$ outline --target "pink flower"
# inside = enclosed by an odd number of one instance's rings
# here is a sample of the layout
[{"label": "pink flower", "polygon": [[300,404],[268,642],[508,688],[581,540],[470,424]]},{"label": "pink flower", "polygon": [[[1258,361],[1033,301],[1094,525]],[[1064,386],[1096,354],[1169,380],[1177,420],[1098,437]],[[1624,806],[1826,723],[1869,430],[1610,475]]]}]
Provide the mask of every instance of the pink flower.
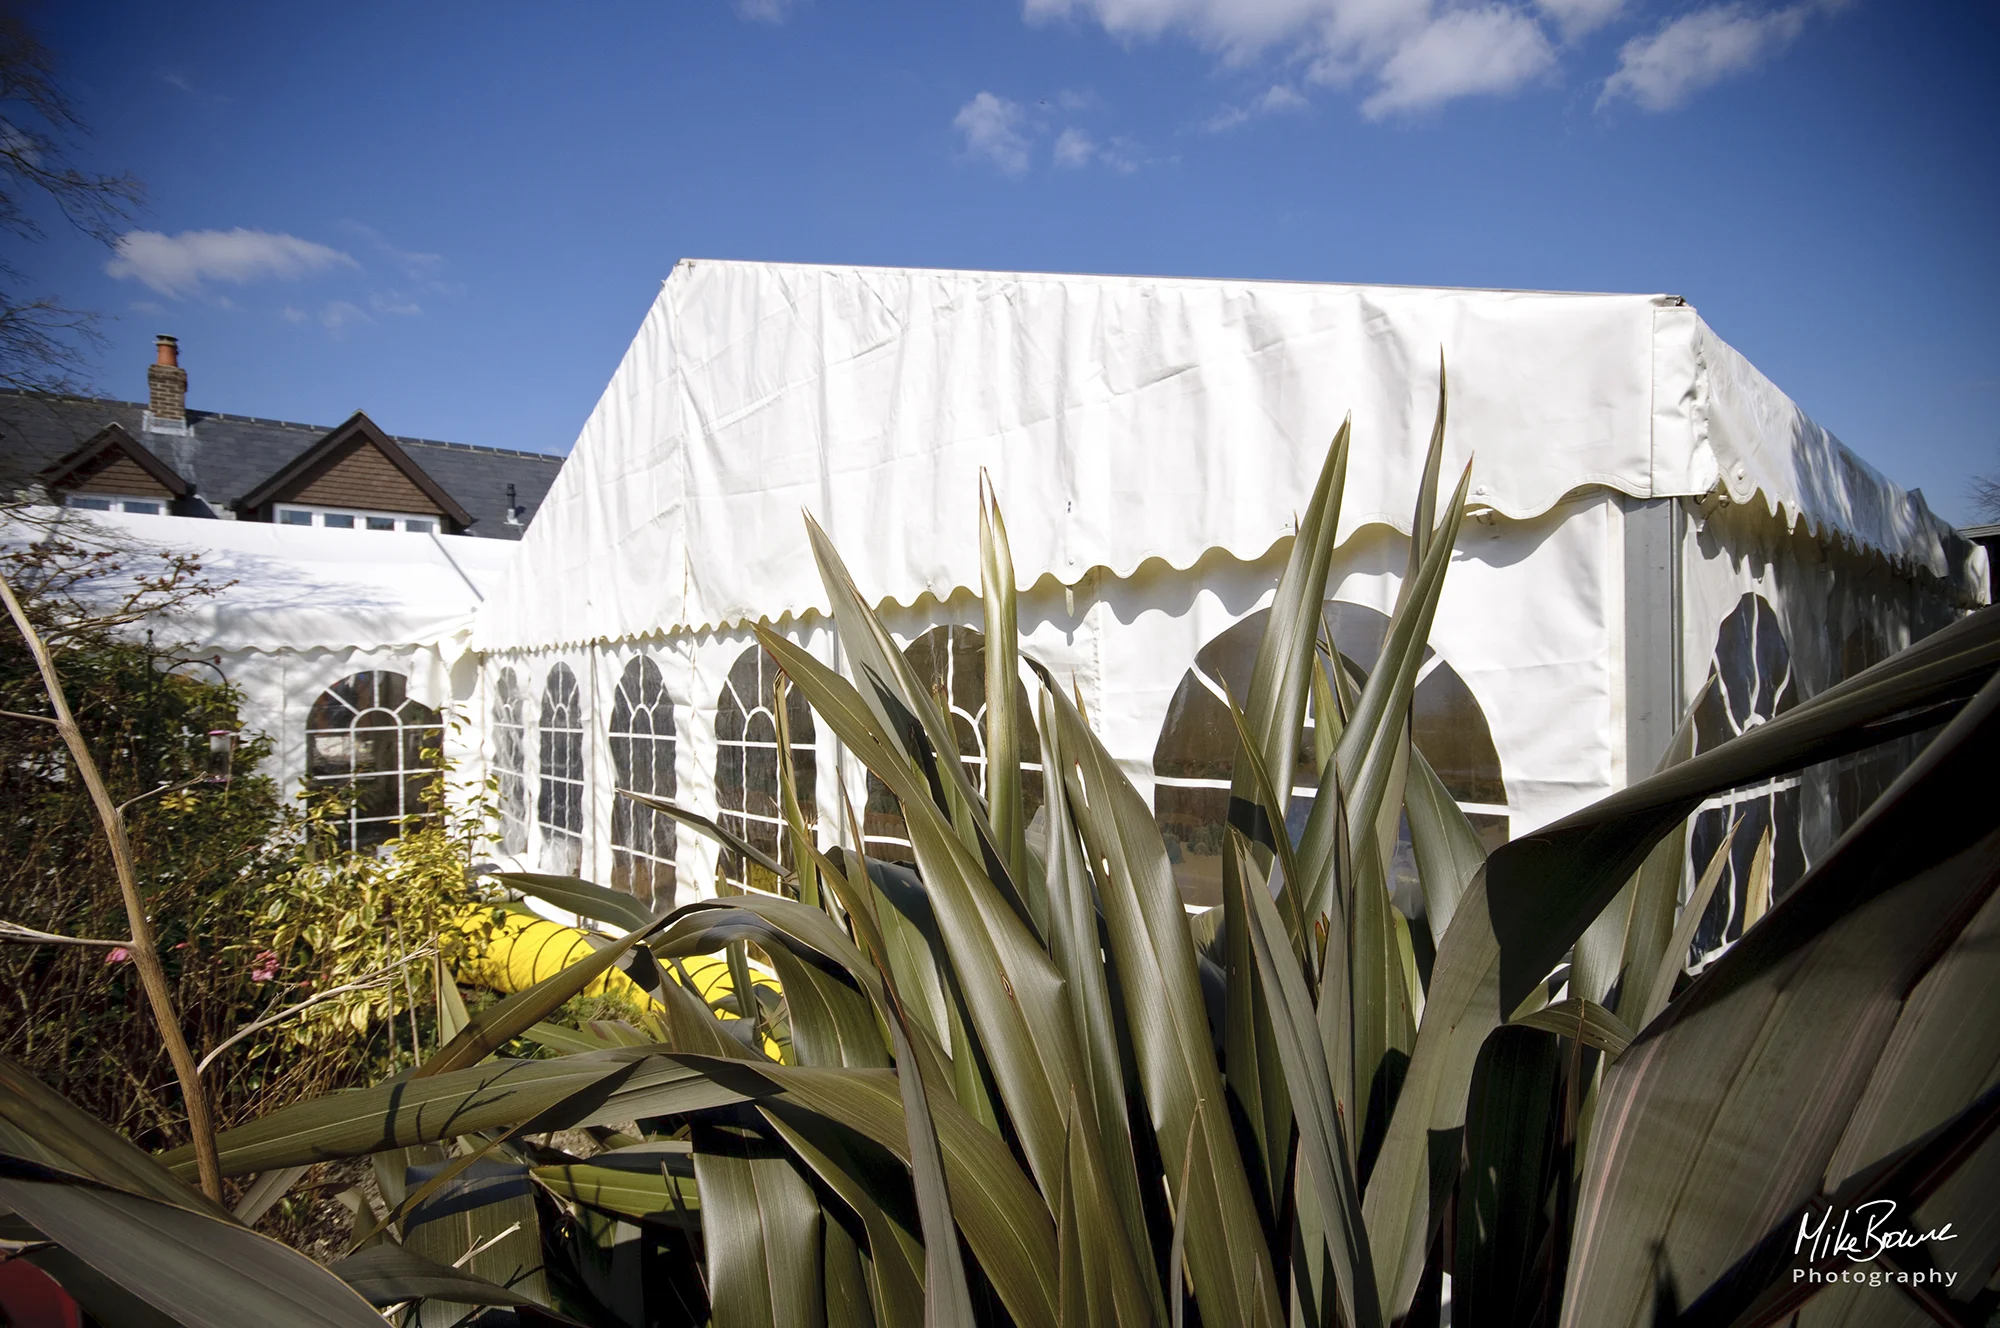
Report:
[{"label": "pink flower", "polygon": [[258,955],[250,975],[253,981],[260,983],[268,982],[274,979],[277,973],[278,957],[272,950],[265,950]]},{"label": "pink flower", "polygon": [[107,953],[104,961],[107,965],[125,962],[129,960],[131,956],[127,948],[121,946],[110,949]]}]

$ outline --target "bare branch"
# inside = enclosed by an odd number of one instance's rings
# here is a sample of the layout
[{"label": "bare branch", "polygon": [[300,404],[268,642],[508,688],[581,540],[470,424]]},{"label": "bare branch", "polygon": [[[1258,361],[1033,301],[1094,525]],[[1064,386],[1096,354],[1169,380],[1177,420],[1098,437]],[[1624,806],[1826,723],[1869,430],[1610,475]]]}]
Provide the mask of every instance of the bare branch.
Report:
[{"label": "bare branch", "polygon": [[123,948],[128,947],[132,944],[130,940],[110,940],[74,937],[47,932],[9,921],[0,918],[0,941]]},{"label": "bare branch", "polygon": [[259,1032],[338,996],[390,984],[398,970],[420,958],[427,958],[436,952],[427,946],[381,969],[346,984],[319,992],[303,1001],[247,1024],[210,1050],[197,1065],[197,1073],[205,1073],[210,1065],[230,1047]]}]

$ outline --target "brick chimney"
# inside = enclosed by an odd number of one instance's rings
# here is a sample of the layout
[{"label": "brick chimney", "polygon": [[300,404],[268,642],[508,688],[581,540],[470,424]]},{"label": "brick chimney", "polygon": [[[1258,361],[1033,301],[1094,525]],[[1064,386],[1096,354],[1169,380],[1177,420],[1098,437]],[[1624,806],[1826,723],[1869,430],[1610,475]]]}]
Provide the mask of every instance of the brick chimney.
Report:
[{"label": "brick chimney", "polygon": [[177,338],[161,334],[157,339],[157,362],[148,368],[149,408],[146,414],[145,427],[152,431],[168,433],[184,433],[187,429],[185,402],[187,385],[187,372],[178,365]]}]

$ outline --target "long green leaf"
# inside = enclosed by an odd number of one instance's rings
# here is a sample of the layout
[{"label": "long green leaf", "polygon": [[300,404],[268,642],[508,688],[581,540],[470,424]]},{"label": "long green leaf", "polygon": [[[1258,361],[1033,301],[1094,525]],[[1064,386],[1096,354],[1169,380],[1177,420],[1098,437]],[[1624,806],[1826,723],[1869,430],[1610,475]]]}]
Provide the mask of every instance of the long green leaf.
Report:
[{"label": "long green leaf", "polygon": [[825,1319],[823,1269],[819,1259],[821,1209],[788,1150],[749,1123],[699,1122],[694,1126],[694,1164],[702,1200],[701,1218],[715,1328],[820,1328]]},{"label": "long green leaf", "polygon": [[[936,808],[913,787],[900,791],[909,833],[957,982],[962,986],[966,1012],[1037,1181],[1052,1194],[1062,1173],[1063,1128],[1060,1102],[1066,1101],[1081,1055],[1063,997],[1061,976],[1027,923],[992,880]],[[760,640],[854,753],[886,780],[913,783],[907,770],[900,770],[851,685],[799,648],[760,627]],[[1084,1106],[1095,1131],[1093,1104]]]},{"label": "long green leaf", "polygon": [[[2000,1082],[2000,965],[1992,961],[2000,949],[2000,895],[1995,895],[1911,994],[1827,1168],[1823,1187],[1832,1192],[1866,1169],[1869,1161],[1909,1146]],[[1939,1230],[1949,1223],[1955,1239],[1930,1246],[1931,1260],[1940,1270],[1957,1275],[1957,1286],[1976,1285],[2000,1262],[2000,1207],[1992,1199],[2000,1190],[2000,1141],[1991,1140],[1919,1205],[1906,1203],[1899,1215],[1916,1230]],[[1856,1286],[1828,1287],[1806,1308],[1803,1328],[1868,1328],[1873,1299]]]},{"label": "long green leaf", "polygon": [[1586,999],[1571,997],[1517,1017],[1510,1021],[1510,1026],[1531,1028],[1582,1041],[1586,1045],[1614,1057],[1622,1053],[1635,1037],[1632,1030],[1601,1004]]},{"label": "long green leaf", "polygon": [[503,1286],[463,1270],[438,1263],[392,1243],[373,1246],[333,1263],[329,1270],[370,1303],[381,1308],[412,1300],[436,1298],[465,1305],[518,1306],[538,1303]]},{"label": "long green leaf", "polygon": [[2000,607],[1977,612],[1758,727],[1503,847],[1488,860],[1488,901],[1492,925],[1504,952],[1500,1003],[1510,1009],[1540,983],[1665,834],[1714,792],[1768,779],[1937,724],[1946,716],[1937,708],[1957,705],[1978,689],[2000,664]]},{"label": "long green leaf", "polygon": [[[1151,1268],[1151,1246],[1130,1126],[1130,1114],[1116,1024],[1100,939],[1098,903],[1072,817],[1066,775],[1071,766],[1049,696],[1039,696],[1041,739],[1048,782],[1046,878],[1050,910],[1049,938],[1052,957],[1063,976],[1070,1014],[1083,1055],[1078,1067],[1081,1090],[1094,1100],[1098,1137],[1082,1146],[1098,1151],[1135,1271]],[[1156,1319],[1167,1317],[1167,1304],[1156,1277],[1141,1277]]]},{"label": "long green leaf", "polygon": [[227,1220],[50,1172],[35,1180],[0,1159],[0,1202],[33,1224],[44,1235],[128,1291],[189,1328],[243,1328],[280,1323],[308,1328],[380,1328],[381,1318],[346,1284],[296,1251]]},{"label": "long green leaf", "polygon": [[[1008,1311],[1022,1328],[1044,1328],[1055,1323],[1057,1246],[1049,1210],[1004,1143],[970,1117],[948,1097],[939,1094],[929,1099],[955,1220]],[[864,1135],[908,1165],[912,1162],[910,1137],[898,1074],[889,1071],[830,1069],[733,1062],[697,1062],[734,1090],[761,1101],[772,1094]]]},{"label": "long green leaf", "polygon": [[1100,889],[1112,964],[1124,999],[1134,1051],[1161,1157],[1194,1156],[1188,1190],[1172,1198],[1187,1213],[1189,1266],[1206,1321],[1235,1324],[1273,1324],[1278,1320],[1277,1287],[1243,1159],[1227,1124],[1222,1083],[1215,1064],[1187,921],[1152,813],[1072,705],[1044,673],[1065,757],[1064,777],[1074,806],[1090,808],[1088,818],[1078,818],[1091,861],[1107,867]]},{"label": "long green leaf", "polygon": [[[1417,575],[1392,619],[1379,657],[1342,732],[1335,759],[1339,787],[1346,799],[1346,814],[1359,839],[1360,827],[1372,827],[1381,813],[1407,736],[1405,722],[1427,640],[1454,547],[1473,470],[1468,463],[1448,504]],[[1299,853],[1308,891],[1304,916],[1334,915],[1331,897],[1334,880],[1332,867],[1339,830],[1337,810],[1318,798],[1302,835]]]},{"label": "long green leaf", "polygon": [[1656,1265],[1683,1287],[1706,1286],[1751,1248],[1776,1217],[1814,1195],[1895,1025],[1905,997],[2000,886],[2000,813],[1988,791],[1992,751],[2000,747],[2000,678],[1987,684],[1818,866],[1653,1021],[1605,1076],[1577,1219],[1578,1240],[1565,1299],[1565,1323],[1610,1326],[1641,1323],[1651,1306]]},{"label": "long green leaf", "polygon": [[898,1163],[894,1180],[884,1174],[886,1168],[870,1165],[835,1126],[814,1114],[780,1104],[761,1107],[766,1120],[830,1190],[857,1214],[867,1235],[869,1250],[868,1273],[874,1310],[884,1328],[920,1328],[925,1317],[924,1248],[910,1227],[916,1219],[886,1197],[884,1192],[906,1179]]},{"label": "long green leaf", "polygon": [[[1729,854],[1736,832],[1744,822],[1733,821],[1684,906],[1649,989],[1640,995],[1635,1026],[1643,1029],[1667,1006],[1675,983],[1685,967],[1699,924],[1706,913],[1719,882],[1729,863]],[[1757,849],[1757,858],[1769,869],[1771,839],[1768,827]]]},{"label": "long green leaf", "polygon": [[1466,890],[1485,863],[1486,850],[1476,831],[1421,751],[1412,744],[1405,798],[1412,847],[1424,895],[1426,918],[1434,945],[1441,940]]},{"label": "long green leaf", "polygon": [[[1920,1234],[1897,1210],[1918,1208],[2000,1135],[2000,1086],[1993,1087],[1926,1134],[1859,1171],[1829,1195],[1813,1197],[1775,1223],[1760,1242],[1674,1321],[1675,1328],[1761,1328],[1783,1322],[1819,1291],[1818,1280],[1800,1274],[1827,1274],[1859,1260],[1834,1239],[1813,1239],[1838,1234],[1842,1218],[1865,1213],[1870,1223],[1908,1237]],[[1927,1253],[1920,1244],[1915,1250],[1890,1245],[1875,1262],[1879,1270],[1923,1271]],[[1960,1322],[1966,1298],[1930,1292],[1925,1305],[1942,1311],[1940,1322]],[[1866,1302],[1867,1322],[1879,1328],[1885,1318],[1882,1300]],[[1863,1253],[1875,1253],[1875,1242],[1865,1234],[1857,1241]],[[1956,1232],[1931,1247],[1942,1253]]]},{"label": "long green leaf", "polygon": [[[59,1172],[85,1177],[108,1187],[183,1208],[219,1220],[233,1220],[227,1212],[176,1177],[125,1138],[46,1085],[19,1062],[0,1055],[0,1153]],[[185,1149],[192,1173],[193,1150]]]},{"label": "long green leaf", "polygon": [[1025,838],[1026,814],[1021,775],[1021,738],[1017,695],[1021,687],[1018,657],[1018,614],[1014,570],[1004,522],[987,476],[982,473],[980,526],[986,706],[986,798],[996,843],[1043,935],[1047,933],[1049,905],[1029,858]]},{"label": "long green leaf", "polygon": [[494,879],[525,894],[542,899],[558,907],[594,920],[611,924],[627,931],[643,928],[651,921],[652,913],[630,894],[609,889],[581,878],[537,873],[495,873]]},{"label": "long green leaf", "polygon": [[[1256,653],[1232,775],[1229,818],[1267,848],[1282,846],[1288,858],[1280,905],[1294,953],[1302,962],[1308,948],[1307,911],[1300,903],[1309,893],[1293,869],[1286,815],[1293,783],[1329,569],[1337,534],[1351,439],[1351,420],[1344,422],[1326,452],[1314,490],[1298,520],[1298,528]],[[1260,1189],[1269,1197],[1283,1186],[1292,1113],[1271,1039],[1267,997],[1257,984],[1243,919],[1237,915],[1233,855],[1223,855],[1223,892],[1225,973],[1223,1039],[1227,1084],[1242,1108],[1256,1142]]]},{"label": "long green leaf", "polygon": [[780,862],[722,826],[712,818],[683,807],[668,799],[630,790],[618,789],[616,794],[666,815],[716,840],[731,851],[766,869],[775,877],[782,879],[788,874]]},{"label": "long green leaf", "polygon": [[1454,1324],[1467,1328],[1512,1328],[1536,1323],[1543,1287],[1534,1270],[1537,1248],[1548,1235],[1548,1197],[1564,1164],[1559,1149],[1563,1049],[1558,1039],[1538,1029],[1517,1024],[1494,1032],[1481,1050],[1473,1078],[1465,1131],[1466,1171],[1459,1196],[1452,1282]]},{"label": "long green leaf", "polygon": [[1261,980],[1269,993],[1276,1040],[1298,1122],[1300,1155],[1315,1192],[1319,1214],[1329,1227],[1327,1246],[1333,1261],[1333,1292],[1339,1303],[1339,1321],[1351,1328],[1374,1328],[1385,1323],[1367,1244],[1357,1183],[1350,1164],[1351,1153],[1325,1070],[1327,1063],[1311,998],[1291,956],[1275,908],[1248,860],[1248,845],[1239,831],[1231,830],[1232,847],[1238,858],[1238,888],[1244,895],[1244,913]]},{"label": "long green leaf", "polygon": [[[542,1120],[551,1109],[570,1102],[575,1106],[554,1129],[632,1120],[639,1117],[702,1110],[741,1101],[741,1096],[715,1084],[709,1078],[646,1047],[534,1061],[497,1061],[426,1079],[393,1081],[290,1105],[217,1136],[225,1177],[374,1153]],[[186,1147],[161,1155],[160,1163],[181,1176],[194,1173],[193,1154]]]}]

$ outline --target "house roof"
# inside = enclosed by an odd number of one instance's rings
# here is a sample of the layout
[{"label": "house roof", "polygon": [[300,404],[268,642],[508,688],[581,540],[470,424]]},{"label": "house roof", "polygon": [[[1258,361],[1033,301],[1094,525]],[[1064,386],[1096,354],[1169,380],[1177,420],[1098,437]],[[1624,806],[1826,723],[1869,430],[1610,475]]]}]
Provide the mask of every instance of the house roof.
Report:
[{"label": "house roof", "polygon": [[[105,398],[64,396],[0,390],[0,498],[39,482],[40,471],[77,451],[113,423],[188,483],[199,501],[220,516],[240,496],[251,493],[324,440],[335,427],[188,409],[188,433],[170,434],[145,430],[145,405]],[[470,534],[516,539],[542,502],[564,461],[563,456],[384,434],[476,522]],[[508,485],[523,510],[520,527],[507,523]]]},{"label": "house roof", "polygon": [[248,511],[291,496],[340,459],[356,444],[372,445],[443,512],[462,527],[469,526],[475,519],[395,442],[385,434],[362,411],[356,413],[233,504],[238,511]]},{"label": "house roof", "polygon": [[44,469],[38,478],[49,487],[62,487],[109,451],[115,451],[132,461],[156,480],[175,498],[186,498],[192,491],[189,482],[131,437],[121,425],[113,421],[82,446]]}]

